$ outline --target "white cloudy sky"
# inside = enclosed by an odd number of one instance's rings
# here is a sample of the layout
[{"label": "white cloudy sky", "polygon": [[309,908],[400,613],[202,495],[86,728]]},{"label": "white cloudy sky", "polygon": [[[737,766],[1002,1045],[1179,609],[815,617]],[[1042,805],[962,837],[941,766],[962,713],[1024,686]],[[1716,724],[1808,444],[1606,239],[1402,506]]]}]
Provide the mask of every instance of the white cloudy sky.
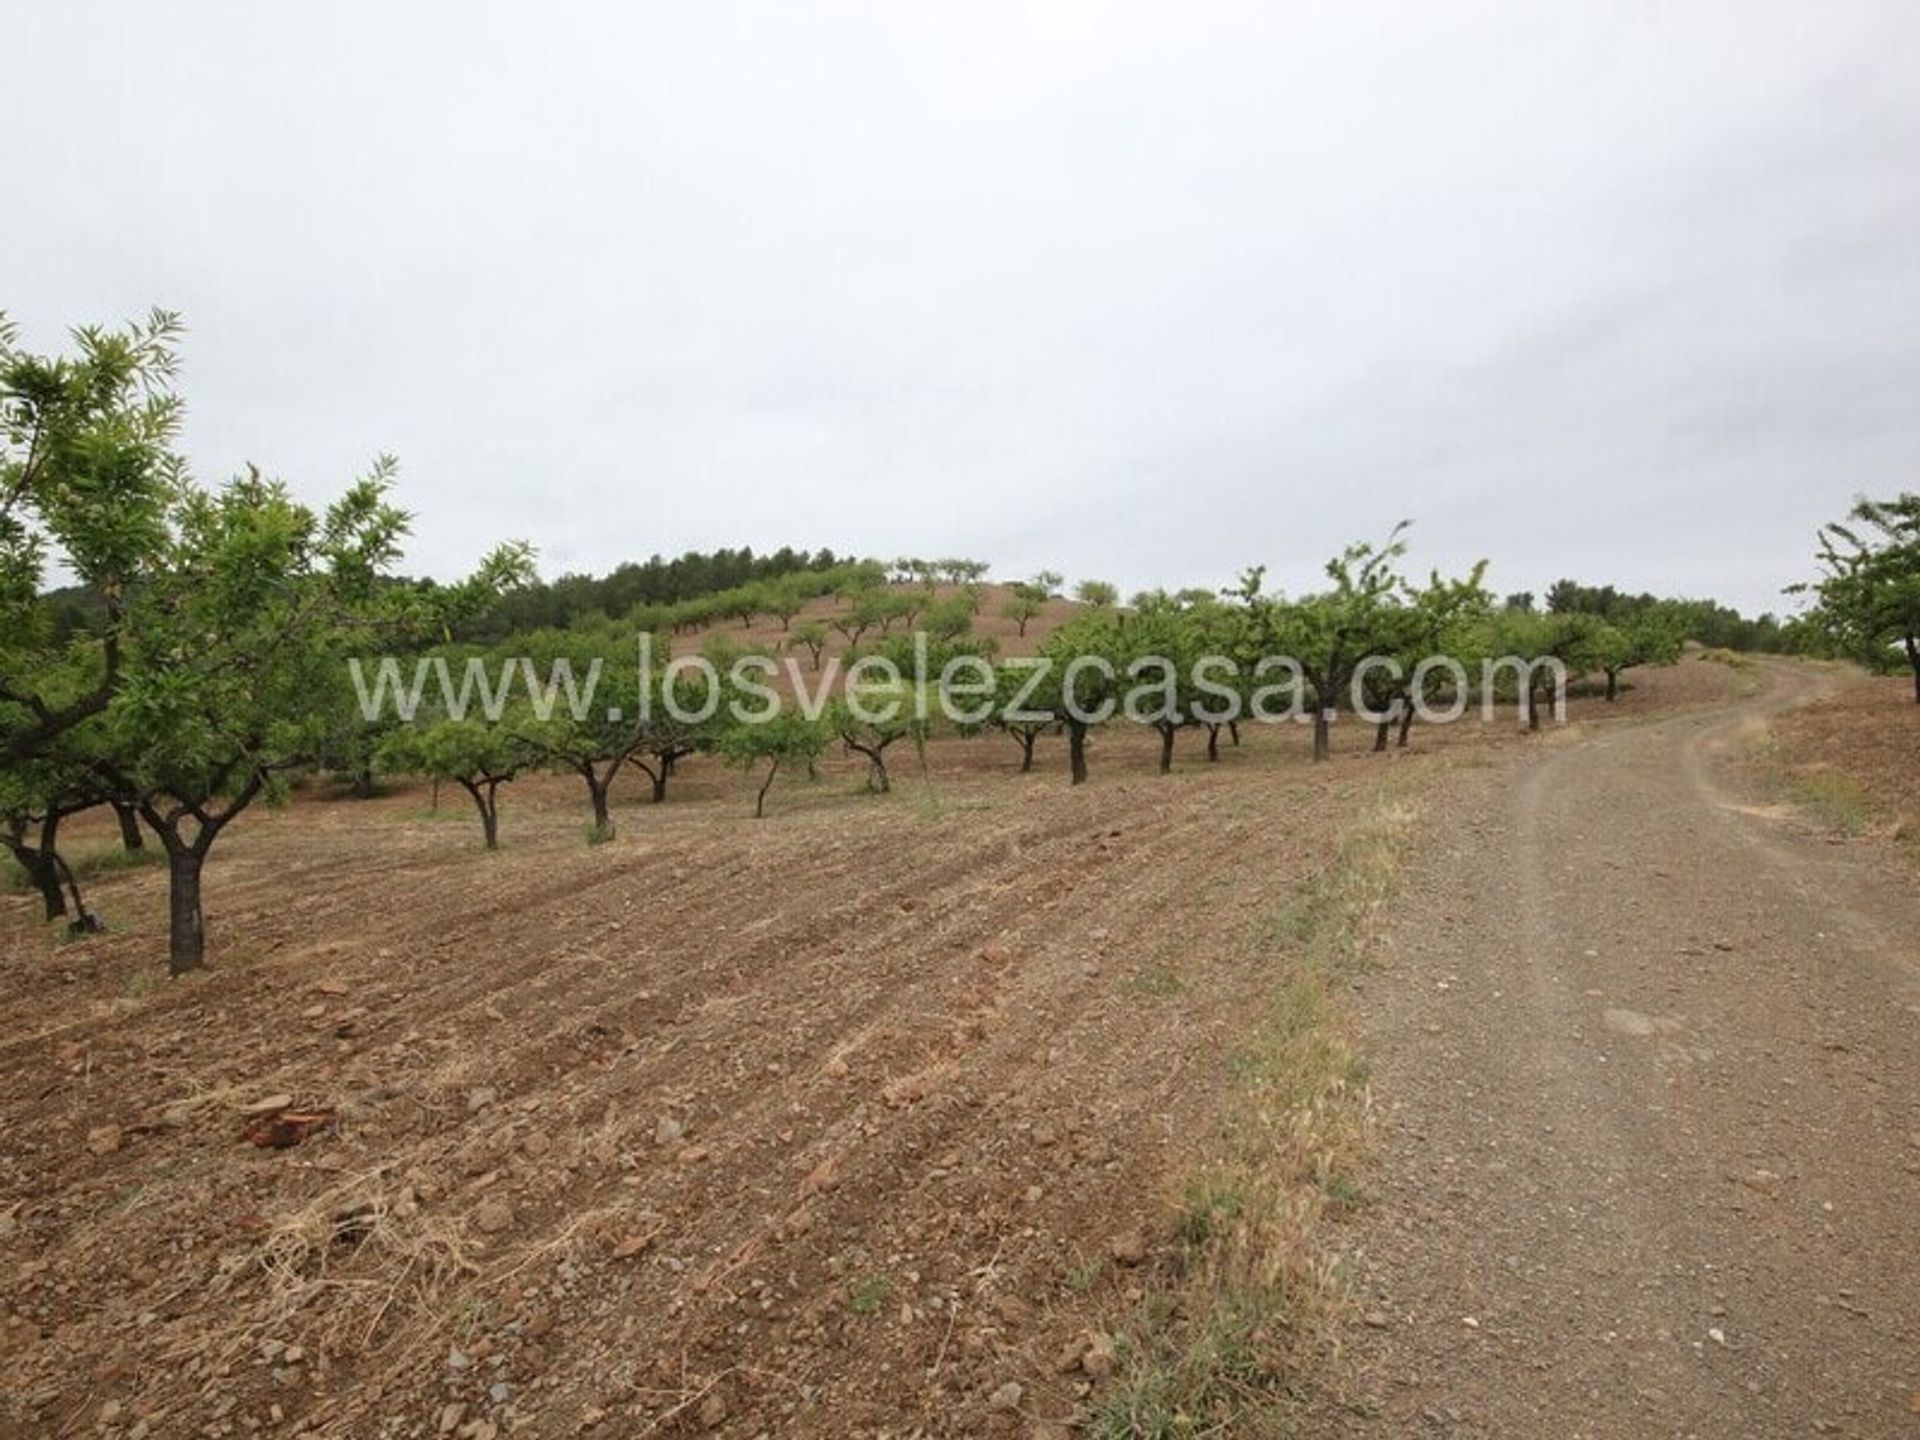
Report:
[{"label": "white cloudy sky", "polygon": [[1920,486],[1920,5],[1901,3],[1033,5],[0,4],[0,49],[10,57],[0,305],[47,347],[71,324],[175,307],[188,319],[189,454],[209,479],[252,459],[319,499],[384,448],[402,456],[417,570],[451,575],[499,536],[533,540],[549,574],[721,543],[983,556],[1004,576],[1044,566],[1136,585],[1222,582],[1255,560],[1297,589],[1336,546],[1412,516],[1420,565],[1491,556],[1502,589],[1540,588],[1561,573],[1766,607],[1806,568],[1812,530],[1858,493]]}]

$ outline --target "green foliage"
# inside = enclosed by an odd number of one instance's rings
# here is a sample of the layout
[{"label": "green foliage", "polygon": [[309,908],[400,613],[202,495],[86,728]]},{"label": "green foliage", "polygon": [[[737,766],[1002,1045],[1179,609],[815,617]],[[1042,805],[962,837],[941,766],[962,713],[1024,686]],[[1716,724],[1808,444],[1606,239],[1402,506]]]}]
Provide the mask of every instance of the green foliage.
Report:
[{"label": "green foliage", "polygon": [[1250,637],[1259,653],[1293,656],[1300,664],[1307,698],[1314,710],[1314,758],[1325,759],[1330,751],[1329,716],[1344,700],[1359,664],[1371,654],[1390,651],[1400,638],[1395,596],[1404,586],[1396,567],[1406,548],[1402,537],[1408,525],[1402,521],[1379,547],[1369,543],[1352,544],[1325,566],[1332,588],[1289,603],[1262,593],[1263,567],[1247,571],[1235,593],[1246,611]]},{"label": "green foliage", "polygon": [[[1593,586],[1562,578],[1549,589],[1545,598],[1548,614],[1590,614],[1624,629],[1641,622],[1671,633],[1678,642],[1692,639],[1703,645],[1746,651],[1787,649],[1788,628],[1770,614],[1750,620],[1729,607],[1707,600],[1657,597],[1648,593],[1628,594],[1611,585]],[[1646,663],[1663,663],[1650,658]]]},{"label": "green foliage", "polygon": [[1084,605],[1096,609],[1116,607],[1119,600],[1119,588],[1108,582],[1089,578],[1080,582],[1075,588],[1074,597]]},{"label": "green foliage", "polygon": [[717,747],[726,763],[748,771],[765,765],[764,779],[756,795],[755,818],[763,818],[766,796],[781,768],[813,764],[824,748],[830,733],[822,721],[809,719],[796,708],[786,707],[770,718],[757,723],[734,721],[719,731]]},{"label": "green foliage", "polygon": [[1001,607],[1001,614],[1015,623],[1019,635],[1024,637],[1029,623],[1040,616],[1044,609],[1046,596],[1035,587],[1023,584],[1015,586],[1011,594]]},{"label": "green foliage", "polygon": [[[626,616],[647,629],[680,628],[667,617],[682,604],[768,581],[788,580],[797,594],[828,594],[843,563],[830,549],[809,554],[786,546],[763,556],[745,547],[707,552],[690,551],[670,561],[656,554],[645,562],[623,564],[602,577],[574,573],[531,584],[503,596],[458,629],[461,638],[491,642],[522,631],[569,628],[585,616]],[[780,611],[764,604],[761,611],[778,615]],[[690,623],[705,623],[710,613]],[[689,619],[684,612],[678,618],[683,625]]]},{"label": "green foliage", "polygon": [[856,678],[850,681],[844,694],[830,703],[823,718],[826,726],[847,749],[863,756],[869,761],[868,788],[875,793],[888,793],[892,787],[886,765],[886,751],[899,740],[911,738],[917,746],[923,745],[931,727],[926,717],[933,713],[931,698],[916,691],[910,684],[863,684]]},{"label": "green foliage", "polygon": [[[180,405],[170,389],[179,321],[158,311],[146,324],[115,332],[76,330],[74,355],[47,359],[18,351],[13,330],[0,321],[0,689],[1,804],[11,829],[37,809],[44,817],[109,798],[136,806],[167,852],[171,873],[170,966],[177,972],[201,964],[200,869],[218,834],[259,795],[278,793],[293,770],[352,749],[357,718],[344,663],[349,653],[410,643],[480,609],[496,588],[531,572],[525,547],[502,547],[470,581],[451,587],[406,584],[389,578],[408,519],[389,499],[395,467],[387,456],[322,513],[254,470],[213,489],[193,482],[172,449]],[[88,588],[91,604],[64,610],[60,625],[37,586],[50,547]]]},{"label": "green foliage", "polygon": [[1820,534],[1821,578],[1809,587],[1817,600],[1816,621],[1837,650],[1880,670],[1891,669],[1902,654],[1913,672],[1915,701],[1920,704],[1920,493],[1906,492],[1886,501],[1860,500],[1844,522],[1827,525]]}]

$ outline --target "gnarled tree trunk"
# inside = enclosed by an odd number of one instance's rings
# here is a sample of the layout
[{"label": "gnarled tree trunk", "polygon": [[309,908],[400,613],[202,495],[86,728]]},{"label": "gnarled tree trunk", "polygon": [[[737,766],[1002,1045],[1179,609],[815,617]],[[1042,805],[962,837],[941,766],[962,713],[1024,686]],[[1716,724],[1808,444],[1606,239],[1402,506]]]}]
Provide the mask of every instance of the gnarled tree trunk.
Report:
[{"label": "gnarled tree trunk", "polygon": [[202,900],[202,875],[205,856],[198,846],[184,843],[177,837],[163,832],[163,843],[167,849],[169,869],[169,973],[176,976],[202,968],[205,962],[205,929]]},{"label": "gnarled tree trunk", "polygon": [[115,800],[110,802],[118,821],[124,849],[130,853],[144,850],[144,835],[135,806],[125,801]]},{"label": "gnarled tree trunk", "polygon": [[1014,732],[1017,742],[1021,745],[1022,757],[1020,773],[1025,774],[1031,772],[1034,760],[1034,749],[1039,733],[1037,729],[1029,728]]}]

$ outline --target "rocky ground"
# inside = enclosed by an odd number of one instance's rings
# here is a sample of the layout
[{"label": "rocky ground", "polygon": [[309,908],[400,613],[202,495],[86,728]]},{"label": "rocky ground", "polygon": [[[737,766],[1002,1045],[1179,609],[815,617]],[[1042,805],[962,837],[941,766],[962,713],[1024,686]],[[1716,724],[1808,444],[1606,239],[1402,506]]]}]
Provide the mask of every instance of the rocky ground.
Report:
[{"label": "rocky ground", "polygon": [[[134,868],[95,882],[111,934],[54,944],[25,895],[0,898],[0,1435],[766,1435],[1059,1434],[1113,1363],[1109,1339],[1163,1258],[1172,1199],[1216,1133],[1235,1040],[1273,979],[1272,915],[1327,858],[1325,840],[1391,774],[1444,769],[1491,795],[1501,754],[1530,748],[1504,722],[1417,734],[1413,754],[1372,756],[1359,730],[1343,727],[1332,765],[1309,766],[1301,731],[1260,731],[1212,766],[1186,741],[1174,776],[1152,774],[1152,736],[1100,738],[1091,785],[1070,791],[1051,741],[1040,774],[1019,777],[1008,741],[937,742],[926,777],[908,760],[891,798],[859,795],[857,768],[835,762],[818,785],[781,783],[757,824],[744,778],[695,761],[660,808],[625,790],[616,842],[586,846],[584,795],[563,778],[517,782],[504,803],[505,852],[486,856],[462,795],[411,790],[366,803],[316,794],[242,820],[208,870],[212,968],[178,983],[163,978],[164,872]],[[1615,708],[1582,702],[1610,730],[1723,692],[1725,674],[1694,663],[1654,675]],[[1660,1035],[1607,1042],[1661,1056],[1679,1042]],[[1782,1159],[1757,1158],[1790,1192],[1807,1182]],[[1662,1017],[1679,1003],[1643,994],[1618,1005]],[[1881,1304],[1870,1275],[1829,1296]],[[1432,1084],[1403,1065],[1389,1086]]]},{"label": "rocky ground", "polygon": [[1769,662],[1758,693],[1727,707],[1614,730],[1501,760],[1499,785],[1448,782],[1445,829],[1412,870],[1381,971],[1365,980],[1360,1007],[1385,1122],[1375,1198],[1343,1242],[1356,1294],[1346,1366],[1312,1428],[1322,1433],[1594,1437],[1920,1435],[1920,904],[1906,860],[1871,835],[1851,836],[1782,799],[1769,736],[1774,725],[1820,724],[1841,677],[1829,670]]}]

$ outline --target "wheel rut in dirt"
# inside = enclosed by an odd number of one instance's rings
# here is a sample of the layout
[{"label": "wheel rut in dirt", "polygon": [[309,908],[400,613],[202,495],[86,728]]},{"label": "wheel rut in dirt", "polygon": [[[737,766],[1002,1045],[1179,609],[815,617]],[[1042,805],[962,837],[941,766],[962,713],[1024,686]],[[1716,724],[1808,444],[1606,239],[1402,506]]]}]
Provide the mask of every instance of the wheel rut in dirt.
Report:
[{"label": "wheel rut in dirt", "polygon": [[1356,1432],[1590,1436],[1920,1434],[1920,953],[1920,902],[1899,863],[1870,843],[1842,843],[1760,795],[1738,765],[1742,746],[1778,709],[1814,695],[1824,681],[1803,667],[1769,664],[1765,692],[1724,707],[1567,740],[1501,768],[1452,776],[1435,803],[1435,839],[1411,875],[1383,971],[1360,982],[1367,1044],[1386,1121],[1378,1202],[1347,1238],[1359,1300],[1348,1402],[1327,1424]]}]

